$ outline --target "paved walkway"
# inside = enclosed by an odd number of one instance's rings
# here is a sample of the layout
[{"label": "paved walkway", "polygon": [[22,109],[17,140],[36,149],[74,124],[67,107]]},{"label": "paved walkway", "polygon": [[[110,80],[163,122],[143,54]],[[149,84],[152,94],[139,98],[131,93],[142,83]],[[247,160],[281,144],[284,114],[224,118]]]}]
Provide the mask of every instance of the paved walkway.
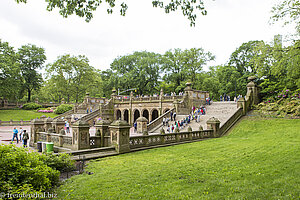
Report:
[{"label": "paved walkway", "polygon": [[[199,130],[199,128],[200,124],[203,128],[203,129],[207,129],[207,127],[206,123],[209,118],[214,117],[219,119],[221,123],[220,126],[222,126],[237,110],[237,106],[236,102],[232,101],[228,102],[214,102],[210,105],[206,106],[206,113],[205,115],[201,115],[200,120],[200,122],[191,121],[186,127],[180,130],[181,131],[187,131],[187,127],[191,125],[192,130]],[[180,116],[176,116],[176,121],[180,121],[188,115],[178,115]],[[152,133],[149,134],[156,134],[160,132],[162,125],[161,127],[157,129]],[[174,120],[170,123],[170,127],[172,123],[176,128]],[[167,128],[165,125],[164,129],[167,134]]]}]

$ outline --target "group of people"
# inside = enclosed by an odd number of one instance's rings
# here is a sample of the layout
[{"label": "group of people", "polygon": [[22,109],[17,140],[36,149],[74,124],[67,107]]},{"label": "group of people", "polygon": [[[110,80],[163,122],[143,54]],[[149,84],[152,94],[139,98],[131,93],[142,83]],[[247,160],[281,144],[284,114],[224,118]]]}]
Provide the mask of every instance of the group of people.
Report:
[{"label": "group of people", "polygon": [[23,130],[21,126],[19,130],[15,127],[14,126],[13,132],[13,136],[11,144],[12,142],[13,144],[15,137],[18,145],[20,139],[20,142],[23,141],[23,146],[26,147],[27,147],[27,142],[29,138],[29,136],[26,130]]},{"label": "group of people", "polygon": [[[176,112],[173,113],[171,110],[170,114],[170,118],[163,117],[163,127],[166,126],[167,126],[167,132],[169,133],[173,133],[176,127],[177,128],[180,130],[184,128],[193,120],[197,121],[195,122],[200,122],[200,116],[206,114],[206,108],[203,106],[199,106],[201,107],[197,108],[193,106],[192,108],[192,112],[187,116],[182,119],[183,120],[176,121]],[[174,121],[174,125],[173,123],[169,124],[170,121]]]},{"label": "group of people", "polygon": [[220,99],[220,101],[230,101],[230,96],[225,94],[224,92],[223,97],[221,94]]}]

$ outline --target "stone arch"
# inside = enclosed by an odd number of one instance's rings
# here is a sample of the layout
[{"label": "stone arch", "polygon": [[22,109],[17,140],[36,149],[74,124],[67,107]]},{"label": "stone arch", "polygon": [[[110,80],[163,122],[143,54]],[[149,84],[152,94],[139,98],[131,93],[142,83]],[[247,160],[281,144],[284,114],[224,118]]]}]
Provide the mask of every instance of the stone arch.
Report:
[{"label": "stone arch", "polygon": [[124,115],[124,119],[128,124],[129,122],[129,112],[126,108],[124,111],[123,117]]},{"label": "stone arch", "polygon": [[122,119],[121,118],[121,110],[118,109],[116,112],[116,120]]},{"label": "stone arch", "polygon": [[142,112],[142,116],[146,118],[147,118],[147,119],[149,123],[149,111],[146,109],[145,108]]},{"label": "stone arch", "polygon": [[151,121],[152,121],[159,117],[159,113],[157,109],[153,109],[152,112],[151,118],[152,116]]},{"label": "stone arch", "polygon": [[137,109],[135,109],[134,112],[134,123],[140,116],[140,111]]},{"label": "stone arch", "polygon": [[165,113],[169,111],[171,109],[167,108],[166,108],[163,113]]}]

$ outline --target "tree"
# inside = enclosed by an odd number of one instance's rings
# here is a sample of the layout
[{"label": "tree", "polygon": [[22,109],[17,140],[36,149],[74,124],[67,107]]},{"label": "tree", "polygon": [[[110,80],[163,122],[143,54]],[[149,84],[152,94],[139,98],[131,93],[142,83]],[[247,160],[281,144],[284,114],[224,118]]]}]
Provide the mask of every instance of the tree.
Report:
[{"label": "tree", "polygon": [[41,86],[43,80],[41,75],[37,70],[42,68],[43,65],[46,60],[45,51],[43,48],[35,46],[36,45],[27,44],[29,45],[23,45],[18,51],[18,59],[20,66],[22,76],[23,80],[22,86],[27,92],[28,97],[27,98],[27,102],[31,102],[31,94],[32,90],[38,90]]},{"label": "tree", "polygon": [[[93,12],[103,3],[102,0],[82,0],[76,1],[54,0],[46,0],[47,4],[48,2],[47,9],[48,11],[52,11],[53,9],[58,8],[60,14],[64,17],[75,14],[80,17],[85,17],[85,19],[88,23],[93,17]],[[202,15],[206,15],[207,13],[204,6],[204,1],[202,0],[171,0],[167,4],[162,1],[158,0],[153,0],[152,3],[153,7],[164,8],[165,12],[168,13],[173,12],[180,9],[183,15],[187,17],[190,22],[191,26],[195,25],[195,21],[197,16],[195,13],[198,9]],[[112,13],[114,8],[116,5],[116,0],[104,0],[108,7],[107,10],[108,14]],[[128,8],[126,3],[122,2],[120,5],[120,14],[124,17]],[[18,3],[22,2],[26,4],[27,0],[14,0]]]},{"label": "tree", "polygon": [[258,56],[259,52],[257,47],[259,47],[263,41],[250,41],[246,43],[244,43],[235,51],[231,54],[229,62],[229,65],[234,66],[236,69],[241,75],[242,76],[245,72],[249,72],[256,73],[256,69],[254,65],[255,58]]},{"label": "tree", "polygon": [[184,84],[187,79],[187,74],[185,70],[184,71],[183,60],[183,51],[180,49],[175,49],[167,51],[163,56],[162,58],[161,69],[163,70],[164,76],[163,74],[164,85],[164,89],[168,88],[168,92],[172,92],[176,91],[177,92],[182,90],[185,86]]},{"label": "tree", "polygon": [[205,52],[204,49],[200,48],[192,48],[188,50],[185,50],[183,53],[183,66],[186,71],[189,78],[193,83],[197,81],[196,78],[196,74],[201,72],[203,68],[203,65],[207,64],[207,62],[215,59],[215,55],[214,57],[211,52]]},{"label": "tree", "polygon": [[155,53],[143,51],[141,52],[135,52],[131,55],[128,55],[116,58],[111,65],[111,69],[115,71],[117,75],[117,81],[118,79],[117,85],[114,86],[117,88],[123,90],[134,88],[137,88],[138,94],[147,94],[155,92],[155,88],[158,84],[160,64],[160,55]]},{"label": "tree", "polygon": [[271,18],[273,21],[274,22],[278,22],[276,21],[282,20],[284,21],[284,25],[295,23],[296,25],[296,29],[299,35],[300,33],[300,1],[298,0],[285,0],[276,5],[272,8],[272,14],[273,14]]},{"label": "tree", "polygon": [[15,100],[19,99],[21,90],[21,81],[20,68],[17,61],[17,57],[13,47],[9,46],[10,45],[6,42],[2,42],[0,39],[0,97],[4,97],[5,99],[14,100]]},{"label": "tree", "polygon": [[72,56],[68,55],[59,56],[57,60],[54,63],[47,65],[47,74],[50,78],[47,82],[47,86],[50,92],[58,97],[58,101],[61,101],[61,98],[65,98],[68,103],[73,99],[77,102],[84,97],[85,94],[94,83],[95,79],[95,69],[89,65],[88,60],[85,56]]}]

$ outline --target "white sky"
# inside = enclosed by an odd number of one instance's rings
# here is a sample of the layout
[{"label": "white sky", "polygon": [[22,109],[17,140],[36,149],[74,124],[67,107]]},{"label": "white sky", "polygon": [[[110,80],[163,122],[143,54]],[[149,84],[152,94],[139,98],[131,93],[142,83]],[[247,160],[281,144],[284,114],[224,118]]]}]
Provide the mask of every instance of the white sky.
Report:
[{"label": "white sky", "polygon": [[91,22],[87,23],[81,18],[74,15],[68,18],[64,18],[58,14],[58,9],[51,12],[46,11],[46,3],[42,0],[28,0],[28,4],[18,4],[13,0],[0,0],[0,40],[9,42],[16,49],[23,45],[31,43],[46,49],[47,63],[55,61],[58,56],[66,54],[76,55],[85,55],[89,58],[91,66],[103,70],[108,69],[114,59],[120,56],[144,50],[163,54],[167,50],[175,48],[187,49],[203,47],[206,51],[210,51],[216,56],[216,60],[208,65],[226,64],[231,53],[243,43],[252,40],[263,40],[270,43],[275,35],[280,34],[284,35],[294,31],[278,24],[274,25],[269,25],[270,12],[271,8],[278,1],[272,0],[205,0],[208,16],[203,16],[199,13],[197,17],[196,27],[190,27],[189,22],[179,11],[171,14],[165,14],[163,9],[153,8],[150,0],[126,0],[129,8],[125,17],[120,16],[118,7],[111,16],[106,13],[106,6],[97,9]]}]

